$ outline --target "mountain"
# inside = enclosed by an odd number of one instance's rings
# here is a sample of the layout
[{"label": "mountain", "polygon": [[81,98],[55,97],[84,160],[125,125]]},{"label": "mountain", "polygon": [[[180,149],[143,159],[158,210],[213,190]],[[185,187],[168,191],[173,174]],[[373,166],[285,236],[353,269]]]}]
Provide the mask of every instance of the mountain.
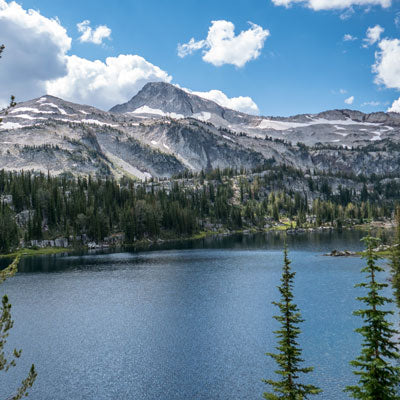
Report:
[{"label": "mountain", "polygon": [[126,103],[111,108],[110,112],[115,113],[158,118],[169,116],[176,119],[180,119],[189,117],[210,123],[219,128],[224,128],[237,133],[243,132],[250,136],[263,139],[267,136],[290,141],[294,143],[301,142],[307,145],[314,145],[318,143],[328,144],[337,143],[348,146],[359,145],[366,145],[371,142],[388,138],[398,140],[400,130],[400,114],[379,112],[368,114],[352,110],[335,110],[327,111],[317,114],[306,114],[289,117],[261,117],[246,114],[222,107],[214,102],[189,93],[173,85],[163,82],[147,83],[141,91]]},{"label": "mountain", "polygon": [[198,171],[202,169],[234,167],[254,168],[266,162],[289,165],[305,170],[312,169],[360,174],[374,174],[400,173],[400,113],[379,113],[367,114],[350,110],[334,110],[316,114],[308,114],[289,117],[264,117],[249,115],[225,108],[213,102],[187,92],[167,83],[147,83],[142,90],[127,103],[115,106],[108,112],[84,105],[75,104],[49,95],[18,104],[7,113],[0,113],[3,121],[0,125],[0,169],[14,170],[29,169],[58,174],[68,172],[75,175],[90,174],[121,176],[126,175],[143,179],[150,176],[167,177],[187,170]]},{"label": "mountain", "polygon": [[131,100],[126,103],[112,107],[109,112],[118,113],[124,113],[151,114],[160,115],[171,114],[179,118],[189,117],[203,112],[207,112],[222,116],[225,109],[214,102],[206,100],[200,97],[189,93],[171,84],[162,82],[155,82],[153,83],[147,83]]}]

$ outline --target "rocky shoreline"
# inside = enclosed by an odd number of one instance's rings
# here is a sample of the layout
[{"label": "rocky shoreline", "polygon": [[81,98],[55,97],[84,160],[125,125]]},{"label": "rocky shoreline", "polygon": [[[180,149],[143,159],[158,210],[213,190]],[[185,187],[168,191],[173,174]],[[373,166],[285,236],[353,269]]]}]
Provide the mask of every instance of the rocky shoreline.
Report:
[{"label": "rocky shoreline", "polygon": [[[339,257],[360,256],[362,252],[357,252],[346,250],[335,250],[337,249],[333,250],[329,253],[324,254],[324,256],[337,257]],[[393,247],[397,247],[398,245],[397,246],[396,244],[392,246],[388,245],[381,245],[373,249],[374,253],[381,253],[381,255],[385,255],[391,251]]]},{"label": "rocky shoreline", "polygon": [[337,257],[346,257],[353,256],[357,256],[359,255],[355,252],[347,250],[340,251],[338,250],[333,250],[329,253],[323,254],[324,256]]}]

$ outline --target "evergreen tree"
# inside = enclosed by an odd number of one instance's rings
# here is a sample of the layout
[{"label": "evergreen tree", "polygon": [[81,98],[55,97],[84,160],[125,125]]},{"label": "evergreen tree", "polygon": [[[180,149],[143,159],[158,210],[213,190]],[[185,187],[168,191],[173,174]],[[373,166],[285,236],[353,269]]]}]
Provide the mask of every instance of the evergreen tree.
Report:
[{"label": "evergreen tree", "polygon": [[393,287],[398,307],[400,307],[400,207],[398,207],[395,214],[396,220],[397,230],[396,228],[396,233],[393,245],[391,249],[390,259],[390,263],[392,271],[392,279]]},{"label": "evergreen tree", "polygon": [[346,387],[345,391],[349,392],[353,398],[369,400],[393,400],[400,399],[398,392],[398,386],[400,382],[400,368],[392,365],[391,361],[399,360],[400,356],[396,351],[396,344],[392,338],[399,333],[393,329],[393,324],[387,321],[387,317],[394,312],[381,309],[392,300],[381,295],[380,291],[389,285],[376,282],[376,274],[384,270],[375,263],[379,256],[373,250],[379,240],[370,236],[363,239],[367,248],[364,257],[367,261],[367,265],[361,271],[367,274],[367,282],[356,285],[367,290],[366,295],[358,298],[367,308],[355,311],[353,315],[362,316],[365,325],[355,331],[363,335],[363,341],[361,355],[351,362],[352,366],[358,368],[353,373],[359,377],[358,385]]},{"label": "evergreen tree", "polygon": [[278,381],[270,380],[262,380],[273,388],[273,393],[264,392],[264,398],[268,400],[300,400],[307,399],[309,395],[315,395],[323,391],[316,386],[303,384],[299,382],[299,375],[308,373],[313,371],[313,367],[302,367],[303,360],[301,356],[302,351],[297,342],[297,338],[301,332],[298,326],[303,320],[297,306],[293,301],[293,290],[295,273],[291,271],[290,262],[285,244],[284,255],[284,263],[281,284],[278,288],[281,295],[281,302],[272,302],[280,309],[280,315],[273,316],[280,324],[280,329],[274,332],[278,340],[277,354],[267,353],[267,355],[273,358],[277,363],[279,368],[275,372],[282,378]]},{"label": "evergreen tree", "polygon": [[[22,350],[15,349],[9,360],[4,350],[10,331],[12,328],[14,323],[11,317],[11,305],[6,295],[3,295],[2,302],[0,309],[0,371],[7,372],[10,368],[16,366],[16,360],[21,356]],[[34,365],[32,364],[31,368],[27,377],[21,383],[15,394],[8,399],[12,400],[18,400],[28,395],[28,390],[32,387],[37,375]],[[17,271],[17,267],[19,262],[19,257],[17,257],[10,266],[0,272],[0,284],[8,278],[14,276]]]},{"label": "evergreen tree", "polygon": [[12,211],[8,205],[4,205],[0,204],[0,253],[7,253],[11,250],[17,247],[19,243],[18,228]]}]

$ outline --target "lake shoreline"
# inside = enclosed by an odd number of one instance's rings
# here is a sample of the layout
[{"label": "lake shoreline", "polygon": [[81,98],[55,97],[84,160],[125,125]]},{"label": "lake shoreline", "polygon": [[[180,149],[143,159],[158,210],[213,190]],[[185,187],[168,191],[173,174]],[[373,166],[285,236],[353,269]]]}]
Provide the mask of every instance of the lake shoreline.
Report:
[{"label": "lake shoreline", "polygon": [[[84,397],[105,400],[116,393],[122,393],[123,397],[147,400],[158,398],[182,400],[190,398],[229,398],[234,383],[237,399],[260,398],[266,371],[272,371],[274,366],[264,354],[273,347],[272,318],[276,311],[271,302],[276,300],[281,276],[284,232],[250,234],[244,234],[212,237],[191,242],[154,246],[150,250],[136,253],[134,249],[85,252],[78,254],[22,258],[17,275],[5,283],[4,290],[12,301],[16,322],[12,335],[26,355],[23,360],[34,363],[41,372],[40,379],[28,397],[33,400],[48,399],[66,400]],[[296,276],[296,297],[301,305],[305,320],[302,344],[311,364],[316,366],[313,382],[324,387],[324,400],[334,400],[344,383],[351,384],[352,374],[347,366],[353,349],[358,347],[359,337],[352,331],[359,321],[350,315],[356,307],[354,283],[360,281],[360,272],[363,262],[358,258],[323,258],[322,254],[334,248],[361,251],[363,232],[346,230],[340,233],[334,231],[287,235],[289,254]],[[10,393],[15,385],[15,378],[10,374],[0,390]],[[199,385],[206,388],[202,397],[193,387]],[[156,377],[160,375],[159,386],[149,385]],[[220,378],[229,383],[229,387],[218,384]],[[113,375],[104,382],[104,376],[111,371]],[[387,268],[382,276],[389,277]],[[169,372],[164,374],[166,364]],[[121,357],[127,361],[121,364]]]},{"label": "lake shoreline", "polygon": [[[248,228],[234,231],[221,229],[220,231],[202,231],[190,236],[169,236],[168,234],[157,238],[148,238],[136,241],[134,243],[100,244],[95,244],[95,246],[81,245],[62,248],[58,247],[28,248],[21,248],[10,253],[0,254],[0,258],[12,258],[17,256],[24,257],[31,257],[45,255],[54,255],[81,251],[98,250],[136,248],[145,249],[151,246],[164,243],[185,242],[195,240],[200,240],[213,237],[222,237],[231,236],[239,234],[247,235],[265,233],[284,233],[290,235],[301,235],[311,233],[350,231],[364,231],[368,232],[371,228],[378,229],[391,230],[393,227],[383,223],[379,225],[379,221],[374,221],[361,225],[345,226],[339,229],[337,227],[327,226],[300,228],[293,227],[293,223],[289,220],[279,225],[263,229],[255,228]],[[358,252],[354,254],[338,254],[341,253],[346,253],[346,250],[334,250],[330,253],[324,254],[327,256],[361,256],[363,252]],[[379,252],[379,255],[384,256],[389,254],[387,250]]]}]

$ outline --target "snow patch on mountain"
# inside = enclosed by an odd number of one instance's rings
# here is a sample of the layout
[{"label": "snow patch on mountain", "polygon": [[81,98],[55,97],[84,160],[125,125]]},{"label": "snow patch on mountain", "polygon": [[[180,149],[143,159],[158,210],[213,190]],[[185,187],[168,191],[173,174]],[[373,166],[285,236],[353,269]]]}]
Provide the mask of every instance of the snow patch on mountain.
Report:
[{"label": "snow patch on mountain", "polygon": [[[114,124],[112,124],[108,123],[93,119],[84,119],[80,121],[80,122],[88,124],[93,124],[103,126],[117,127],[120,125]],[[73,122],[75,121],[71,121],[69,122]],[[67,121],[69,121],[68,119]]]},{"label": "snow patch on mountain", "polygon": [[23,127],[24,126],[18,123],[10,122],[0,123],[0,130],[11,130],[18,129]]},{"label": "snow patch on mountain", "polygon": [[23,112],[32,112],[37,113],[41,112],[37,109],[29,107],[18,107],[20,108],[11,109],[13,110],[9,111],[9,114],[13,114]]},{"label": "snow patch on mountain", "polygon": [[147,106],[143,106],[131,112],[133,114],[149,114],[154,115],[165,116],[170,117],[176,119],[180,119],[184,118],[184,115],[172,112],[165,112],[159,109],[155,109]]},{"label": "snow patch on mountain", "polygon": [[314,125],[333,125],[337,129],[347,129],[339,125],[354,125],[377,126],[381,125],[376,123],[360,122],[349,119],[341,120],[330,120],[321,118],[313,119],[309,122],[303,123],[295,122],[279,121],[266,119],[262,119],[257,128],[262,129],[285,130],[311,126]]},{"label": "snow patch on mountain", "polygon": [[291,122],[277,121],[265,119],[262,119],[257,127],[259,129],[265,129],[282,130],[286,130],[294,128],[303,127],[311,125],[310,123],[301,123]]},{"label": "snow patch on mountain", "polygon": [[211,113],[209,112],[202,112],[200,113],[196,113],[192,115],[193,118],[206,122],[210,120],[211,118]]},{"label": "snow patch on mountain", "polygon": [[376,134],[369,140],[373,141],[377,141],[382,139],[381,136],[382,132],[380,131],[374,131],[371,133]]},{"label": "snow patch on mountain", "polygon": [[43,103],[40,105],[44,106],[46,105],[52,107],[56,109],[60,112],[60,114],[64,115],[68,115],[68,113],[64,110],[55,104],[53,103]]}]

